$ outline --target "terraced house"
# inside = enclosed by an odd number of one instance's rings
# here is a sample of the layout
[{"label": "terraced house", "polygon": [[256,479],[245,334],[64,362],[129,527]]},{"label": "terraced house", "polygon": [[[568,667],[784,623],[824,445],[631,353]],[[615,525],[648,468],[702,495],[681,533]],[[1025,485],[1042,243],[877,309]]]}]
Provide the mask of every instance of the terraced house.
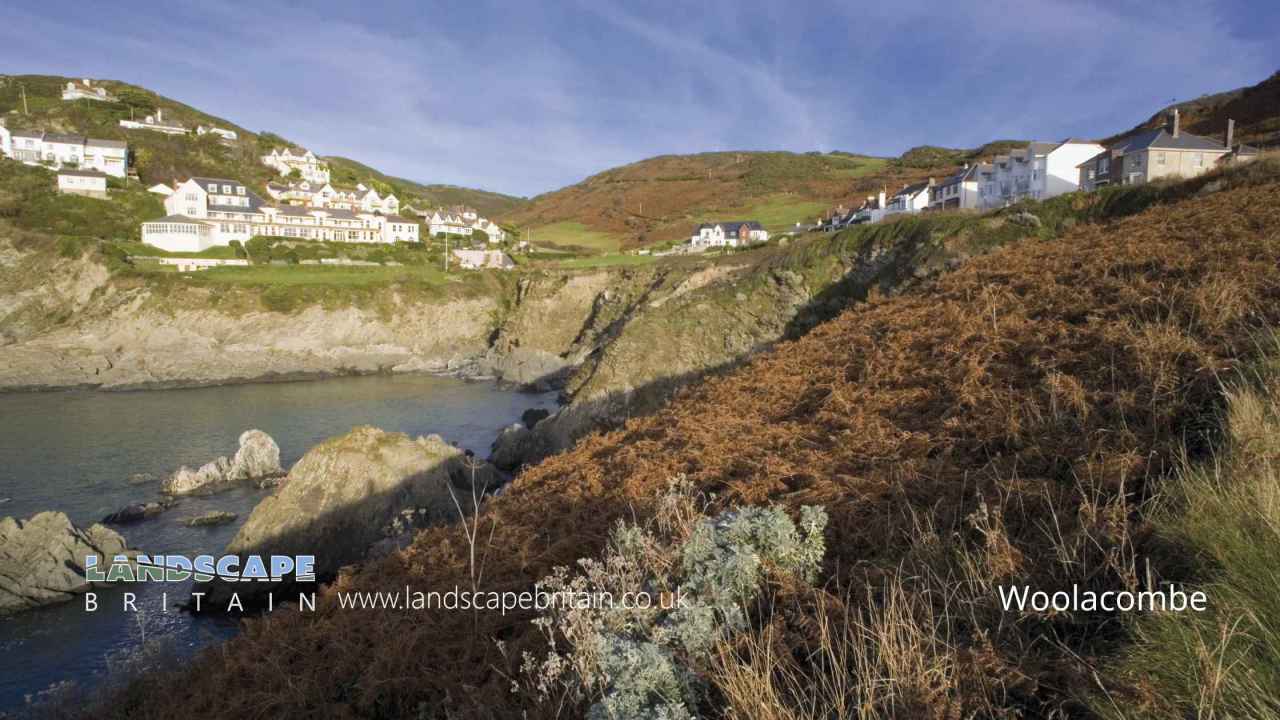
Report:
[{"label": "terraced house", "polygon": [[1100,144],[1069,138],[1059,142],[1031,142],[1024,148],[1014,150],[1007,154],[996,156],[991,163],[981,165],[976,173],[979,193],[979,209],[990,209],[1002,207],[1024,199],[1043,200],[1080,189],[1078,164],[1104,150]]},{"label": "terraced house", "polygon": [[164,201],[168,217],[142,224],[142,241],[168,251],[197,251],[236,240],[243,242],[254,236],[271,236],[312,240],[371,243],[416,242],[420,240],[418,223],[398,216],[335,208],[319,208],[290,205],[272,206],[243,184],[229,179],[196,177],[178,184]]},{"label": "terraced house", "polygon": [[54,169],[68,168],[98,171],[110,176],[121,178],[127,174],[127,142],[94,138],[77,135],[28,130],[16,130],[9,133],[9,143],[0,143],[7,149],[3,152],[6,156],[27,164],[48,166]]}]

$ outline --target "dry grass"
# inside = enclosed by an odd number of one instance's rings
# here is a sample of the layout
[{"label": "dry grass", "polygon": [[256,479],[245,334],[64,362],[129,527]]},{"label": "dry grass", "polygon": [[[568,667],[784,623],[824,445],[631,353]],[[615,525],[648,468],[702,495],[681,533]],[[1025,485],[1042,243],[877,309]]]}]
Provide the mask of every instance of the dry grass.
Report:
[{"label": "dry grass", "polygon": [[[1122,619],[1103,613],[1005,613],[991,588],[1009,579],[1043,588],[1141,588],[1178,568],[1146,521],[1148,505],[1185,450],[1196,458],[1211,448],[1222,398],[1219,380],[1256,352],[1254,330],[1280,323],[1280,184],[1270,182],[1163,205],[1116,223],[1075,227],[1058,240],[1027,242],[992,253],[905,295],[858,306],[731,373],[685,390],[661,412],[592,438],[528,471],[487,510],[497,524],[485,585],[493,590],[523,590],[553,567],[598,554],[615,519],[648,514],[666,478],[682,474],[725,504],[825,505],[831,517],[824,581],[843,607],[773,594],[774,614],[760,613],[755,644],[726,649],[722,708],[741,717],[769,717],[752,704],[751,687],[774,695],[776,717],[809,717],[836,699],[854,717],[1088,717],[1103,660],[1129,642]],[[163,705],[117,705],[104,717],[165,717],[173,707],[212,717],[454,717],[524,717],[526,710],[510,692],[511,660],[540,641],[524,615],[481,614],[474,627],[509,650],[472,641],[471,619],[445,613],[342,612],[329,598],[315,615],[280,615],[247,623],[245,633],[183,670],[141,686]],[[408,551],[341,580],[339,587],[447,589],[470,581],[459,527],[424,531]],[[764,675],[769,661],[792,667],[792,678],[820,678],[817,704],[794,701],[796,681]],[[823,666],[852,668],[825,678]]]}]

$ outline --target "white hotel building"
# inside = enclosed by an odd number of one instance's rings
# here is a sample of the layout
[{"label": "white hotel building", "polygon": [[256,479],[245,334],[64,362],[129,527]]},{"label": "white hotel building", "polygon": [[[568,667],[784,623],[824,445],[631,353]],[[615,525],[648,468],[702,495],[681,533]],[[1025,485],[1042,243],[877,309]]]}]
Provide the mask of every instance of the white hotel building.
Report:
[{"label": "white hotel building", "polygon": [[168,216],[142,224],[142,242],[167,251],[196,252],[215,246],[225,246],[233,240],[246,241],[254,236],[270,236],[299,239],[370,243],[419,242],[418,222],[397,216],[332,208],[312,208],[296,206],[271,207],[244,185],[233,180],[214,178],[192,178],[177,186],[164,202]]}]

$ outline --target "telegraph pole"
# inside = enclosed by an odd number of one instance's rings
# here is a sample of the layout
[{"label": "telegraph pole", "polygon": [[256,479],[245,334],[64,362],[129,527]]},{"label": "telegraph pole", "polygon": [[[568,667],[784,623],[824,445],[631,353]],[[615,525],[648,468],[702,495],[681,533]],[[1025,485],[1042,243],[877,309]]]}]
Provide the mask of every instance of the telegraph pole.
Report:
[{"label": "telegraph pole", "polygon": [[449,258],[448,239],[448,235],[446,232],[444,235],[444,272],[447,273],[448,271]]}]

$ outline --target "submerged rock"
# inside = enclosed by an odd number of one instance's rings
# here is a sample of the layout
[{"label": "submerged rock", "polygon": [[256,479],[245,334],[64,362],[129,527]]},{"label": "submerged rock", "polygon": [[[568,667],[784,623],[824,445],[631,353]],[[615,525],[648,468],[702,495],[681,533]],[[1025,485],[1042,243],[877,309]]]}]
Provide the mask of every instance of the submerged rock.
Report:
[{"label": "submerged rock", "polygon": [[232,459],[228,460],[224,455],[194,470],[184,465],[163,483],[162,492],[172,495],[215,492],[233,483],[245,481],[258,481],[277,477],[283,474],[280,462],[280,449],[271,437],[260,430],[253,429],[243,432],[239,439],[239,448]]},{"label": "submerged rock", "polygon": [[105,524],[114,524],[118,525],[129,524],[152,518],[173,506],[175,502],[172,498],[144,503],[135,503],[124,507],[119,510],[104,517],[101,522]]},{"label": "submerged rock", "polygon": [[226,511],[210,511],[201,515],[189,517],[183,520],[183,524],[188,527],[196,527],[213,526],[225,524],[232,522],[239,516],[235,513]]},{"label": "submerged rock", "polygon": [[119,534],[100,524],[95,524],[86,530],[74,526],[66,515],[60,512],[42,512],[24,521],[10,517],[0,518],[0,616],[44,605],[68,601],[91,588],[84,575],[84,565],[88,556],[96,556],[100,567],[106,567],[115,555],[137,556],[135,552],[127,550],[125,541]]},{"label": "submerged rock", "polygon": [[[386,539],[386,528],[404,520],[401,511],[412,508],[414,524],[437,522],[456,513],[449,485],[469,487],[473,474],[478,485],[496,488],[502,480],[490,465],[469,463],[463,452],[435,435],[415,438],[366,426],[316,445],[294,465],[280,489],[260,502],[225,550],[229,555],[314,555],[318,576],[334,574],[340,567],[363,560],[372,546]],[[234,591],[247,606],[258,595],[274,588],[270,583],[215,583],[195,588],[206,593],[205,606],[224,606]]]}]

